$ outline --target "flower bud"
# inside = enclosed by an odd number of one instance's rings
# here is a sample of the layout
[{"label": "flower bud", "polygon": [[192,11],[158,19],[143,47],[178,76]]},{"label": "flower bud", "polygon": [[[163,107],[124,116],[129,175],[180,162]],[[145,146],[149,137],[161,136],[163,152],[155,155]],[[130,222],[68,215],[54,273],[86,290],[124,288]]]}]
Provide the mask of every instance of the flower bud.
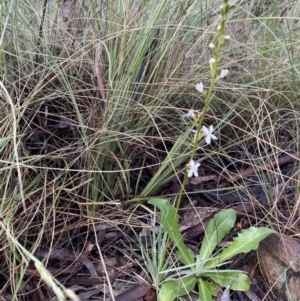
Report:
[{"label": "flower bud", "polygon": [[229,74],[229,70],[227,69],[222,69],[220,74],[220,78],[223,78]]},{"label": "flower bud", "polygon": [[196,85],[196,88],[198,92],[203,93],[204,93],[204,87],[202,82],[200,82],[200,83]]}]

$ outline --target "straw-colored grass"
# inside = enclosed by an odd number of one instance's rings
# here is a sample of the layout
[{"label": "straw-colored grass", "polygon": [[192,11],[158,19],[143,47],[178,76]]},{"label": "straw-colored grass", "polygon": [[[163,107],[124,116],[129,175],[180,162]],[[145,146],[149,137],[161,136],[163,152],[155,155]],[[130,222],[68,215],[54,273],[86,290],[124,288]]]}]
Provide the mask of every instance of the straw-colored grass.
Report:
[{"label": "straw-colored grass", "polygon": [[[109,1],[45,1],[21,1],[17,0],[1,5],[0,68],[0,180],[0,294],[12,300],[31,300],[35,290],[40,289],[49,300],[55,293],[59,300],[66,300],[67,291],[44,268],[50,258],[37,258],[38,251],[66,248],[82,254],[89,239],[86,235],[77,241],[73,238],[79,234],[82,226],[108,222],[115,225],[119,231],[146,226],[143,222],[154,219],[153,213],[145,203],[150,196],[163,195],[173,200],[176,195],[170,188],[170,183],[180,178],[189,157],[192,141],[190,133],[192,122],[181,117],[191,108],[201,109],[204,101],[194,87],[200,81],[208,85],[210,77],[208,45],[216,39],[216,28],[220,19],[218,9],[222,1],[125,0]],[[284,210],[276,205],[279,195],[273,194],[271,208],[258,223],[264,223],[277,230],[299,236],[299,170],[298,166],[299,138],[299,1],[233,1],[229,19],[226,26],[231,39],[224,47],[219,68],[231,70],[229,76],[218,82],[205,123],[215,125],[219,140],[210,147],[199,146],[196,159],[201,163],[201,175],[219,174],[230,178],[229,164],[238,162],[257,169],[257,178],[267,192],[271,190],[270,183],[280,182],[283,175],[270,163],[286,153],[294,156],[294,167],[288,175],[290,185],[295,191],[294,202],[286,202]],[[97,253],[100,262],[109,256],[109,251],[102,252],[98,246]],[[33,276],[33,262],[41,277]],[[44,289],[44,281],[53,289]],[[236,188],[243,186],[241,182],[236,182]],[[114,288],[108,283],[111,293]]]}]

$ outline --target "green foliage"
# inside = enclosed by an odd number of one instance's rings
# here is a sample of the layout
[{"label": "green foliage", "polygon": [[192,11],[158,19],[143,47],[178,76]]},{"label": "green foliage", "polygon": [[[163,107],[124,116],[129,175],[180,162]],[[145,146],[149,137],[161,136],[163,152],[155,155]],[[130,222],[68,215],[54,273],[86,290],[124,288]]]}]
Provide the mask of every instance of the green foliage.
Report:
[{"label": "green foliage", "polygon": [[242,253],[246,253],[251,251],[257,249],[259,242],[270,234],[275,232],[272,229],[251,227],[250,228],[241,232],[238,237],[234,238],[233,242],[226,247],[220,254],[218,257],[208,263],[207,266],[210,267],[215,266],[226,261],[236,255]]},{"label": "green foliage", "polygon": [[250,288],[250,283],[249,278],[245,274],[235,270],[219,270],[218,273],[212,272],[205,272],[201,274],[202,277],[209,278],[212,280],[216,283],[223,287],[226,287],[231,286],[232,289],[238,291],[246,291]]},{"label": "green foliage", "polygon": [[[299,13],[297,1],[287,9],[286,3],[263,1],[257,5],[246,1],[232,6],[229,15],[231,40],[222,45],[222,54],[215,52],[218,38],[207,33],[217,32],[216,23],[220,19],[217,11],[224,0],[192,1],[142,1],[134,0],[112,1],[45,1],[33,0],[29,1],[11,0],[0,4],[0,62],[1,66],[0,111],[1,136],[0,143],[0,213],[2,217],[0,231],[0,244],[8,247],[0,252],[1,261],[0,274],[13,294],[12,300],[22,299],[26,279],[29,257],[17,244],[28,246],[32,255],[38,247],[53,249],[52,241],[61,246],[67,236],[53,231],[65,213],[67,220],[74,217],[74,205],[78,204],[79,217],[90,224],[91,213],[102,214],[112,211],[116,218],[130,214],[129,225],[135,225],[133,212],[125,206],[119,206],[119,199],[134,203],[159,194],[165,185],[184,171],[189,158],[199,162],[210,156],[208,150],[201,151],[203,157],[191,156],[191,121],[181,117],[189,107],[199,110],[198,128],[210,121],[218,122],[215,128],[219,131],[218,149],[214,155],[216,166],[218,154],[226,154],[233,148],[244,152],[243,160],[257,170],[258,182],[274,198],[264,170],[271,175],[279,175],[279,167],[271,164],[290,149],[299,152],[299,56],[297,51],[299,43]],[[228,230],[236,214],[228,212],[227,220],[216,221],[203,241],[203,245],[197,258],[186,247],[177,228],[178,220],[176,213],[169,224],[170,214],[164,217],[175,242],[178,258],[188,269],[182,276],[176,295],[180,295],[180,286],[188,286],[188,279],[198,279],[201,300],[210,300],[216,291],[210,279],[217,283],[230,283],[232,288],[242,287],[238,280],[245,274],[218,270],[218,274],[209,272],[213,267],[223,264],[235,251],[246,252],[249,247],[233,243],[218,254],[211,255]],[[152,240],[149,258],[141,258],[140,263],[152,260],[152,270],[147,268],[153,284],[159,286],[170,261],[163,258],[168,239],[166,231],[161,239],[155,232],[156,249]],[[218,80],[216,88],[209,84],[209,77],[215,82],[220,69],[230,69],[229,81]],[[70,127],[71,131],[56,139],[52,121],[57,121],[57,125]],[[207,94],[196,97],[195,84],[202,80]],[[266,218],[274,225],[277,221],[278,213],[275,205]],[[219,58],[213,69],[208,60],[214,52]],[[104,91],[105,110],[100,110],[99,102]],[[225,177],[231,177],[231,171],[220,164]],[[72,14],[66,23],[63,7]],[[215,51],[209,53],[207,46],[211,43],[216,45]],[[257,153],[253,156],[248,151],[254,143]],[[292,180],[299,183],[296,169]],[[27,208],[26,214],[21,214],[23,203]],[[146,254],[149,249],[145,246],[141,253]],[[103,90],[98,82],[103,79]],[[208,110],[203,110],[204,100]],[[295,155],[295,169],[298,164]],[[291,137],[288,142],[283,137]]]},{"label": "green foliage", "polygon": [[250,281],[247,275],[243,271],[229,270],[222,270],[218,267],[234,256],[241,253],[246,253],[251,251],[257,249],[260,241],[270,234],[276,231],[266,228],[260,228],[252,227],[243,231],[225,248],[218,254],[213,253],[219,242],[221,242],[225,235],[229,233],[235,224],[236,218],[236,214],[233,209],[229,209],[221,211],[212,218],[207,227],[202,245],[198,256],[194,257],[191,252],[184,243],[182,235],[179,231],[179,218],[174,207],[169,202],[167,199],[159,198],[151,198],[148,203],[158,206],[161,212],[160,222],[166,232],[167,231],[171,240],[177,249],[177,254],[179,259],[186,267],[189,271],[181,272],[182,276],[185,272],[186,276],[178,278],[174,277],[163,284],[159,293],[159,300],[164,300],[171,301],[180,296],[187,294],[192,290],[198,282],[199,300],[213,300],[212,298],[215,294],[216,290],[212,284],[217,284],[223,287],[231,286],[231,290],[242,291],[247,291],[250,287]]},{"label": "green foliage", "polygon": [[176,209],[172,206],[170,204],[167,199],[154,198],[149,201],[149,203],[157,206],[161,210],[161,214],[160,221],[166,231],[168,232],[169,236],[175,245],[178,250],[178,256],[181,262],[187,265],[192,264],[194,260],[192,253],[186,246],[183,241],[182,235],[179,231],[179,227],[178,216],[176,213]]},{"label": "green foliage", "polygon": [[212,283],[206,282],[201,278],[199,278],[198,283],[199,292],[199,296],[198,300],[209,301],[213,301],[212,296],[214,296],[216,295],[216,291],[215,287],[214,287],[210,284]]},{"label": "green foliage", "polygon": [[170,280],[164,284],[163,285],[160,291],[159,296],[159,300],[170,301],[174,300],[177,297],[183,296],[185,295],[193,289],[198,279],[194,276],[189,276],[176,280]]},{"label": "green foliage", "polygon": [[199,257],[205,259],[209,258],[217,245],[232,228],[235,224],[236,216],[234,209],[230,209],[225,211],[221,211],[216,217],[215,215],[214,222],[209,224],[206,230],[201,250],[200,251]]}]

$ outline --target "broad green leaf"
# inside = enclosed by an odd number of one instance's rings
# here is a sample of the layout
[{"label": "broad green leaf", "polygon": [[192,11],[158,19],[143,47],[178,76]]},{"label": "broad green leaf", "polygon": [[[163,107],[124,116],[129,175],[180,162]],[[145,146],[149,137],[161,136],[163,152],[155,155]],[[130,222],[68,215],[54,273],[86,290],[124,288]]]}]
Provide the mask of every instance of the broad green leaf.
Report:
[{"label": "broad green leaf", "polygon": [[192,291],[195,286],[197,279],[195,276],[188,276],[190,277],[186,277],[176,280],[171,280],[164,283],[161,288],[159,292],[158,299],[160,301],[172,301],[176,298],[187,294]]},{"label": "broad green leaf", "polygon": [[205,268],[212,267],[222,263],[226,261],[236,255],[240,253],[247,253],[252,250],[258,249],[259,242],[269,235],[276,232],[274,230],[267,228],[262,228],[250,227],[249,229],[245,230],[238,234],[238,236],[234,238],[232,243],[231,243],[224,249],[222,251],[216,258],[208,262],[205,266]]},{"label": "broad green leaf", "polygon": [[159,208],[161,212],[160,217],[160,222],[164,228],[168,233],[170,238],[176,247],[178,251],[178,257],[181,262],[187,265],[194,263],[194,257],[191,250],[187,248],[183,241],[182,235],[179,231],[179,219],[176,213],[176,209],[171,205],[167,199],[159,198],[153,198],[148,201],[148,203],[155,205]]},{"label": "broad green leaf", "polygon": [[205,282],[205,283],[207,287],[210,292],[211,296],[217,296],[218,294],[217,288],[216,285],[211,282]]},{"label": "broad green leaf", "polygon": [[217,271],[216,269],[216,272],[208,272],[201,274],[202,277],[206,277],[209,278],[218,284],[223,287],[226,287],[231,286],[232,291],[233,290],[240,291],[248,291],[250,288],[250,280],[248,276],[244,273],[242,271],[230,270],[221,270]]},{"label": "broad green leaf", "polygon": [[199,296],[198,301],[213,301],[212,295],[213,295],[211,291],[212,288],[210,284],[205,282],[202,278],[199,278],[198,281]]},{"label": "broad green leaf", "polygon": [[226,209],[228,210],[223,210],[214,215],[214,216],[210,221],[205,231],[205,234],[199,254],[200,258],[206,259],[210,257],[219,242],[221,242],[225,235],[228,234],[233,227],[235,223],[236,219],[236,214],[235,210],[231,209]]}]

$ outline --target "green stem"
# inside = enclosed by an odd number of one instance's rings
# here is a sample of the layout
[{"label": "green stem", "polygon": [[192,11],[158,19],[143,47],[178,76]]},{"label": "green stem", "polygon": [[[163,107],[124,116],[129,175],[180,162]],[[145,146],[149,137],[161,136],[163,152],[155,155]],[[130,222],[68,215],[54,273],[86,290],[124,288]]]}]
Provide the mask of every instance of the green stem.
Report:
[{"label": "green stem", "polygon": [[[228,0],[224,0],[224,3],[221,7],[221,23],[218,29],[218,41],[217,48],[213,49],[213,53],[215,61],[210,65],[211,71],[211,80],[208,92],[205,95],[205,101],[203,110],[197,120],[195,117],[195,122],[197,127],[195,137],[191,154],[190,161],[193,160],[194,156],[195,156],[198,144],[201,138],[199,136],[201,132],[204,118],[209,108],[210,103],[213,95],[213,91],[216,83],[219,78],[217,75],[217,69],[220,59],[221,49],[224,43],[224,39],[225,25],[229,8]],[[188,178],[188,171],[184,172],[184,176],[180,191],[176,203],[176,213],[173,218],[172,223],[172,228],[174,227],[176,220],[176,216],[178,216],[178,212],[180,207],[183,195]],[[161,271],[163,267],[165,260],[167,249],[170,242],[170,235],[168,235],[164,249],[163,254],[163,258],[161,266],[159,267],[159,271]]]}]

